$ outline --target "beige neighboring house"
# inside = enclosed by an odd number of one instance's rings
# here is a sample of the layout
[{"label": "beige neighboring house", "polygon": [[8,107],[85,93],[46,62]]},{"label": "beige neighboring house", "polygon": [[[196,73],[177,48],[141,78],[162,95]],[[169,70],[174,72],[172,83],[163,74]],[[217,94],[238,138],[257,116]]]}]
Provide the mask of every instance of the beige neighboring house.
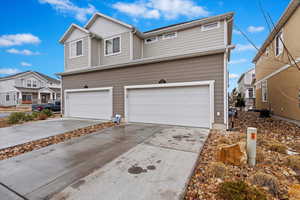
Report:
[{"label": "beige neighboring house", "polygon": [[300,8],[299,10],[300,0],[292,0],[286,9],[273,30],[268,37],[255,57],[253,61],[256,65],[255,69],[256,73],[256,105],[257,109],[269,109],[276,115],[295,120],[300,120],[300,69],[297,68],[293,61],[291,63],[288,58],[288,54],[283,44],[280,39],[281,38],[291,54],[295,59],[300,67],[300,54]]},{"label": "beige neighboring house", "polygon": [[253,81],[255,78],[255,69],[253,68],[242,74],[238,80],[238,91],[244,99],[245,101],[245,106],[246,110],[251,109],[253,109],[255,106],[255,91],[253,83]]},{"label": "beige neighboring house", "polygon": [[65,71],[59,74],[62,79],[63,103],[63,111],[65,116],[74,117],[102,119],[111,119],[114,115],[120,114],[126,122],[138,122],[190,126],[211,128],[212,126],[226,128],[227,122],[228,97],[227,93],[228,77],[227,64],[230,56],[232,31],[233,13],[229,13],[202,19],[195,20],[143,32],[128,24],[97,12],[83,28],[72,23],[59,42],[64,45],[65,63]]},{"label": "beige neighboring house", "polygon": [[60,80],[58,80],[41,73],[33,71],[26,71],[20,73],[0,78],[0,106],[12,106],[34,104],[40,104],[52,102],[56,100],[60,100],[61,94],[61,85]]}]

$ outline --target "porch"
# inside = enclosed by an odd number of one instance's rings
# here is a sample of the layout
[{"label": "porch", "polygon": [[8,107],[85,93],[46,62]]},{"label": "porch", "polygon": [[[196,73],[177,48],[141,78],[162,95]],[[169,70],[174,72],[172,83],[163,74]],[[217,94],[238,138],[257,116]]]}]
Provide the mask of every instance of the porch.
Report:
[{"label": "porch", "polygon": [[19,91],[18,91],[16,95],[17,97],[17,103],[18,105],[38,104],[42,104],[51,103],[55,101],[56,100],[60,100],[60,93],[58,93],[55,91],[48,88],[36,89],[32,89],[24,88],[22,89],[18,88]]}]

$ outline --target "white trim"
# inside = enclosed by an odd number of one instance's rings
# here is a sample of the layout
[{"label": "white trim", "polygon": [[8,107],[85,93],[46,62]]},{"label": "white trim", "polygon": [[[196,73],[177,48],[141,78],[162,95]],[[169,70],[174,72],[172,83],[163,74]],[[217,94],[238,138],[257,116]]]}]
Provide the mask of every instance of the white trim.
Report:
[{"label": "white trim", "polygon": [[[216,21],[218,22],[212,22],[201,25],[201,31],[207,31],[220,28],[220,21]],[[215,27],[205,28],[206,25],[209,25],[214,24],[217,23],[217,26]]]},{"label": "white trim", "polygon": [[[261,97],[261,101],[265,103],[268,102],[268,85],[267,80],[265,80],[262,82],[261,87],[261,95],[262,93]],[[265,100],[264,96],[263,89],[265,93],[266,91],[266,98]],[[265,83],[265,89],[263,86],[264,84],[263,83]]]},{"label": "white trim", "polygon": [[[88,38],[88,66],[92,66],[92,41],[90,40],[92,40],[90,36]],[[82,54],[83,52],[83,43],[82,45]]]},{"label": "white trim", "polygon": [[[278,57],[283,54],[284,50],[284,44],[280,41],[282,40],[284,43],[283,33],[283,29],[281,29],[277,34],[275,37],[275,41],[274,39],[275,44],[274,47],[275,45],[274,51],[275,49],[274,55],[275,53],[275,57]],[[280,33],[281,35],[281,40],[279,38],[279,43],[281,43],[282,47],[281,51],[277,54],[276,55],[277,48],[277,44],[276,46],[277,42],[277,38],[279,35]]]},{"label": "white trim", "polygon": [[[144,39],[144,43],[147,44],[149,44],[154,43],[158,41],[158,37],[156,36],[152,36],[154,37],[149,37]],[[155,40],[148,42],[147,43],[147,39],[152,39],[150,38],[155,38]]]},{"label": "white trim", "polygon": [[[77,39],[79,40],[75,40],[69,43],[69,59],[77,58],[80,57],[84,56],[83,51],[83,47],[84,43],[83,45],[83,39]],[[82,41],[82,54],[77,56],[73,56],[73,58],[71,54],[71,50],[72,44],[76,43],[75,44],[75,48],[76,52],[77,55],[77,45],[76,45],[78,41]]]},{"label": "white trim", "polygon": [[66,37],[68,33],[72,31],[72,29],[76,28],[88,34],[90,33],[89,31],[81,27],[76,24],[72,23],[64,34],[59,41],[61,43],[63,43],[64,42]]},{"label": "white trim", "polygon": [[[292,65],[288,64],[286,65],[285,65],[282,67],[271,73],[260,80],[258,81],[256,81],[255,85],[257,85],[263,81],[268,79],[277,74],[289,68],[290,67],[292,67]],[[300,57],[296,58],[296,63],[300,62]]]},{"label": "white trim", "polygon": [[[177,38],[177,31],[175,32],[171,32],[163,34],[162,37],[163,40],[167,40]],[[175,35],[171,37],[166,37],[166,35],[174,33]]]},{"label": "white trim", "polygon": [[[228,50],[226,50],[224,54],[224,72],[223,70],[224,76],[224,97],[223,95],[224,101],[223,99],[224,105],[224,112],[223,110],[224,116],[224,125],[225,123],[227,130],[228,128],[228,94],[227,90],[228,86],[228,65],[227,67],[228,58],[227,60],[228,54]],[[228,35],[227,26],[227,22],[228,21],[224,20],[224,44],[227,45],[227,33]],[[220,25],[220,22],[219,23]]]},{"label": "white trim", "polygon": [[212,80],[207,80],[209,81],[205,81],[185,82],[172,83],[158,84],[140,85],[136,85],[124,86],[124,113],[125,121],[127,121],[128,117],[128,103],[127,98],[128,98],[127,94],[127,90],[130,89],[139,89],[156,88],[160,88],[177,87],[196,86],[207,85],[209,86],[210,100],[210,127],[208,128],[212,128],[212,124],[214,123],[214,83],[216,81]]},{"label": "white trim", "polygon": [[[110,37],[103,40],[104,42],[104,46],[103,44],[104,48],[104,56],[111,56],[121,54],[121,42],[122,38],[121,40],[121,35],[117,35],[117,36]],[[108,54],[106,54],[106,41],[108,40],[112,40],[116,38],[120,38],[119,42],[119,46],[120,50],[119,52]]]},{"label": "white trim", "polygon": [[144,57],[144,44],[142,40],[141,42],[141,59],[145,58]]},{"label": "white trim", "polygon": [[101,54],[102,56],[101,49],[101,41],[97,41],[98,43],[98,52],[99,50],[98,55],[99,56],[98,63],[99,61],[98,66],[102,65],[101,64]]},{"label": "white trim", "polygon": [[67,108],[67,93],[77,92],[81,92],[98,91],[103,91],[108,90],[110,94],[111,104],[112,105],[111,108],[111,118],[113,115],[113,87],[104,87],[100,88],[92,88],[76,89],[68,89],[64,90],[64,116],[66,117],[70,117],[68,112],[70,111]]},{"label": "white trim", "polygon": [[130,59],[133,60],[133,34],[134,33],[130,32],[130,39],[129,37],[130,41]]},{"label": "white trim", "polygon": [[88,28],[87,27],[92,25],[92,21],[93,21],[95,17],[100,16],[98,17],[102,17],[109,20],[124,26],[131,29],[134,27],[130,25],[116,19],[108,16],[98,12],[96,13],[92,16],[92,17],[86,24],[84,27],[84,28]]}]

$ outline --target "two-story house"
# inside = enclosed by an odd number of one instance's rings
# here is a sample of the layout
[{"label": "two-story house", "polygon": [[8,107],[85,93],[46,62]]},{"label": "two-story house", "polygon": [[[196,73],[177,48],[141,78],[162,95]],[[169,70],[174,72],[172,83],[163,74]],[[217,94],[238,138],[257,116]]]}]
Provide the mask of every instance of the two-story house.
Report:
[{"label": "two-story house", "polygon": [[267,109],[272,111],[274,115],[295,120],[300,120],[300,44],[299,40],[300,32],[300,8],[299,10],[300,0],[292,0],[266,40],[253,60],[255,64],[256,78],[256,105],[257,109]]},{"label": "two-story house", "polygon": [[4,77],[0,78],[0,106],[15,106],[25,104],[35,104],[46,103],[51,102],[55,100],[59,100],[61,95],[61,85],[60,80],[55,79],[41,73],[33,71],[26,71],[17,74]]},{"label": "two-story house", "polygon": [[60,43],[64,45],[65,71],[58,74],[62,77],[63,106],[64,116],[103,119],[109,119],[116,114],[120,114],[126,122],[135,122],[165,124],[204,127],[210,128],[214,125],[220,127],[225,128],[227,124],[227,114],[228,100],[227,87],[228,83],[227,70],[227,64],[230,56],[232,31],[233,13],[229,13],[212,17],[190,21],[143,32],[128,24],[100,13],[96,13],[83,28],[73,23],[62,37]]},{"label": "two-story house", "polygon": [[248,109],[253,109],[255,106],[255,89],[253,83],[253,82],[255,78],[255,69],[253,68],[242,74],[238,80],[238,91],[244,99],[245,101],[245,107],[248,111]]}]

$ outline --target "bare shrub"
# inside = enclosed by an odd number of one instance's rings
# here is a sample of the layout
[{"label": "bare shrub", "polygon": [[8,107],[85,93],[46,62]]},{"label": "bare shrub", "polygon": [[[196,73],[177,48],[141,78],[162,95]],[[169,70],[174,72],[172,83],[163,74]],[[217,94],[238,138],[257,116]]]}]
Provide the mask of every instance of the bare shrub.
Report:
[{"label": "bare shrub", "polygon": [[252,176],[250,181],[252,182],[250,183],[263,187],[267,187],[269,191],[272,195],[277,196],[279,194],[280,190],[279,183],[278,179],[274,176],[262,172],[258,172]]}]

